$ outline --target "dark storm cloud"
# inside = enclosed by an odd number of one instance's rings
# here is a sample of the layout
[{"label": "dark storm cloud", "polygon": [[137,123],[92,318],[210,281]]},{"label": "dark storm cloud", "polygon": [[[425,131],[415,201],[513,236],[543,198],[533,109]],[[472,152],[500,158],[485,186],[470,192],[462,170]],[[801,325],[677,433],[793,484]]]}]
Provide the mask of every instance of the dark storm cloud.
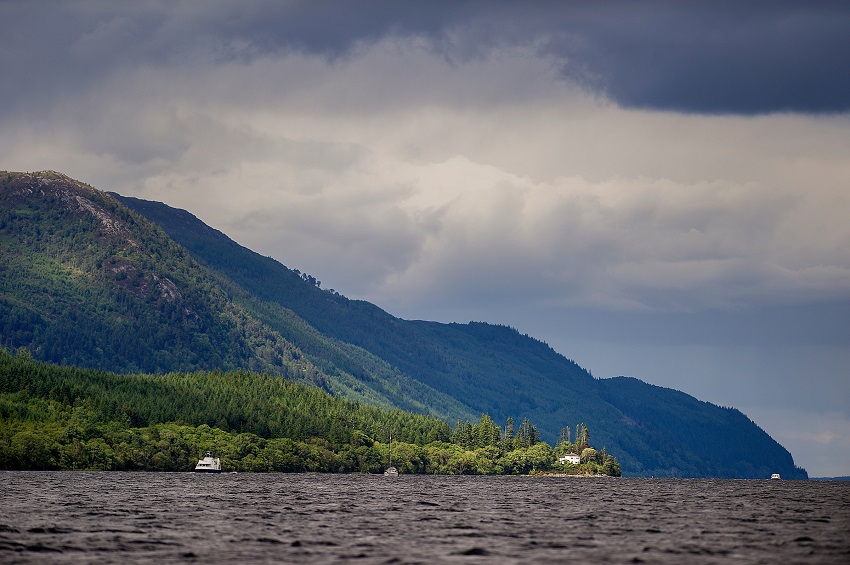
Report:
[{"label": "dark storm cloud", "polygon": [[[556,53],[577,56],[591,76],[591,81],[602,88],[621,105],[692,112],[749,114],[782,111],[825,113],[846,111],[850,106],[850,42],[850,12],[846,3],[760,2],[683,2],[663,5],[662,9],[641,3],[623,5],[611,15],[593,14],[584,26],[575,26],[575,33],[585,41],[579,50],[573,50],[571,42],[562,48],[556,38],[552,47]],[[564,72],[572,72],[568,63]]]},{"label": "dark storm cloud", "polygon": [[131,2],[0,2],[0,65],[4,78],[0,87],[6,112],[24,108],[36,109],[63,90],[86,88],[103,76],[141,66],[191,66],[249,60],[293,51],[318,54],[333,59],[346,56],[353,48],[390,36],[426,38],[448,60],[468,59],[504,45],[530,45],[560,67],[563,77],[605,95],[622,106],[704,113],[756,114],[784,111],[811,113],[841,112],[850,109],[850,10],[844,2],[617,2],[595,3],[545,2],[401,2],[384,0],[368,2]]}]

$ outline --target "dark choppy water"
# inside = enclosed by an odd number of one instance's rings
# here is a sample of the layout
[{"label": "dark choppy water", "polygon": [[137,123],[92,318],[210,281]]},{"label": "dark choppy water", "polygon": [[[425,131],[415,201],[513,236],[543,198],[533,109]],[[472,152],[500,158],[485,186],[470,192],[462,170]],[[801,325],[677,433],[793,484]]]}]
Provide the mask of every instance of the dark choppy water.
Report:
[{"label": "dark choppy water", "polygon": [[161,563],[165,562],[296,563],[559,563],[564,562],[733,563],[850,563],[850,483],[827,482],[541,478],[523,477],[465,477],[256,474],[197,475],[188,473],[48,472],[0,472],[0,563]]}]

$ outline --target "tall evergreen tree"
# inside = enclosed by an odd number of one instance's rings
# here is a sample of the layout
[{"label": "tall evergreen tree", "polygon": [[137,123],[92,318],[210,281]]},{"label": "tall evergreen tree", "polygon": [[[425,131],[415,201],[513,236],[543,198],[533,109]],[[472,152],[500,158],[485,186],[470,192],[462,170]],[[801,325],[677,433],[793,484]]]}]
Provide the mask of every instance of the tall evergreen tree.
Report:
[{"label": "tall evergreen tree", "polygon": [[476,447],[485,447],[493,445],[497,445],[500,438],[500,431],[490,416],[483,413],[475,431],[476,441]]},{"label": "tall evergreen tree", "polygon": [[529,434],[529,447],[533,446],[540,443],[540,434],[535,425],[530,425]]},{"label": "tall evergreen tree", "polygon": [[579,435],[577,436],[576,443],[578,449],[582,450],[589,445],[589,432],[587,426],[581,422]]},{"label": "tall evergreen tree", "polygon": [[524,418],[520,426],[517,436],[516,447],[519,448],[527,448],[534,444],[532,442],[534,432],[532,431],[533,427],[526,417]]},{"label": "tall evergreen tree", "polygon": [[558,445],[569,444],[571,439],[570,435],[570,431],[571,431],[569,426],[565,426],[560,432],[559,438]]},{"label": "tall evergreen tree", "polygon": [[513,418],[508,417],[506,422],[503,443],[507,450],[514,448],[515,438],[515,427]]}]

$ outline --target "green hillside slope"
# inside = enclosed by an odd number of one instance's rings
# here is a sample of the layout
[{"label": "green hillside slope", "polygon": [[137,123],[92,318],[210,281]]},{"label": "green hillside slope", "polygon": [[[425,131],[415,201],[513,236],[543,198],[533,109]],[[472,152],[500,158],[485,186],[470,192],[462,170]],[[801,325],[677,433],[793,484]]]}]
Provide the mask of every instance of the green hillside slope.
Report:
[{"label": "green hillside slope", "polygon": [[152,372],[248,369],[315,384],[329,391],[386,408],[397,407],[449,419],[478,417],[475,413],[452,398],[415,381],[368,352],[321,335],[292,312],[276,304],[268,304],[197,261],[161,229],[107,194],[53,171],[27,174],[2,172],[0,178],[0,344],[12,349],[27,347],[35,358],[64,364],[126,372]]},{"label": "green hillside slope", "polygon": [[[737,410],[721,408],[683,394],[625,379],[595,380],[579,366],[542,343],[510,328],[479,323],[443,324],[398,319],[369,303],[353,300],[318,287],[315,279],[244,248],[190,214],[163,204],[115,195],[128,205],[158,224],[203,263],[223,273],[266,302],[278,304],[294,312],[322,334],[364,350],[428,386],[454,398],[475,412],[488,413],[498,421],[524,414],[537,423],[544,439],[552,443],[566,423],[584,421],[594,432],[594,443],[605,447],[621,461],[625,473],[634,475],[677,476],[760,477],[779,471],[783,476],[805,478],[805,471],[795,467],[789,453]],[[728,438],[722,446],[706,438]],[[271,326],[281,331],[274,320],[266,320]]]},{"label": "green hillside slope", "polygon": [[257,370],[279,371],[298,357],[292,346],[271,332],[230,301],[224,290],[202,271],[190,255],[163,232],[109,196],[54,172],[27,175],[0,173],[0,259],[2,283],[0,298],[0,327],[5,345],[26,345],[40,358],[84,366],[112,365],[127,370],[152,370],[250,367]]}]

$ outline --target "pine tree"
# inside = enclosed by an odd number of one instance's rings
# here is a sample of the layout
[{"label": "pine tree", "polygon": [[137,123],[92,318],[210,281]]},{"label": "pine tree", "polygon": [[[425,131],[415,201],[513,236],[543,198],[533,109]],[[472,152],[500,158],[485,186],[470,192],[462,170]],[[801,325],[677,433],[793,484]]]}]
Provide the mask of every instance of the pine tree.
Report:
[{"label": "pine tree", "polygon": [[577,436],[576,441],[577,449],[581,450],[589,445],[589,433],[588,429],[584,423],[581,423],[577,430],[580,432]]},{"label": "pine tree", "polygon": [[532,426],[526,417],[524,418],[520,426],[517,436],[516,447],[519,448],[529,448],[532,444]]},{"label": "pine tree", "polygon": [[477,426],[475,426],[475,447],[485,447],[498,444],[500,433],[498,428],[488,414],[482,414],[481,418]]},{"label": "pine tree", "polygon": [[505,431],[503,442],[506,450],[511,450],[514,446],[515,435],[514,422],[513,418],[508,417],[506,422]]},{"label": "pine tree", "polygon": [[570,435],[570,431],[571,431],[569,426],[565,426],[560,432],[559,440],[557,445],[569,444],[571,439]]}]

